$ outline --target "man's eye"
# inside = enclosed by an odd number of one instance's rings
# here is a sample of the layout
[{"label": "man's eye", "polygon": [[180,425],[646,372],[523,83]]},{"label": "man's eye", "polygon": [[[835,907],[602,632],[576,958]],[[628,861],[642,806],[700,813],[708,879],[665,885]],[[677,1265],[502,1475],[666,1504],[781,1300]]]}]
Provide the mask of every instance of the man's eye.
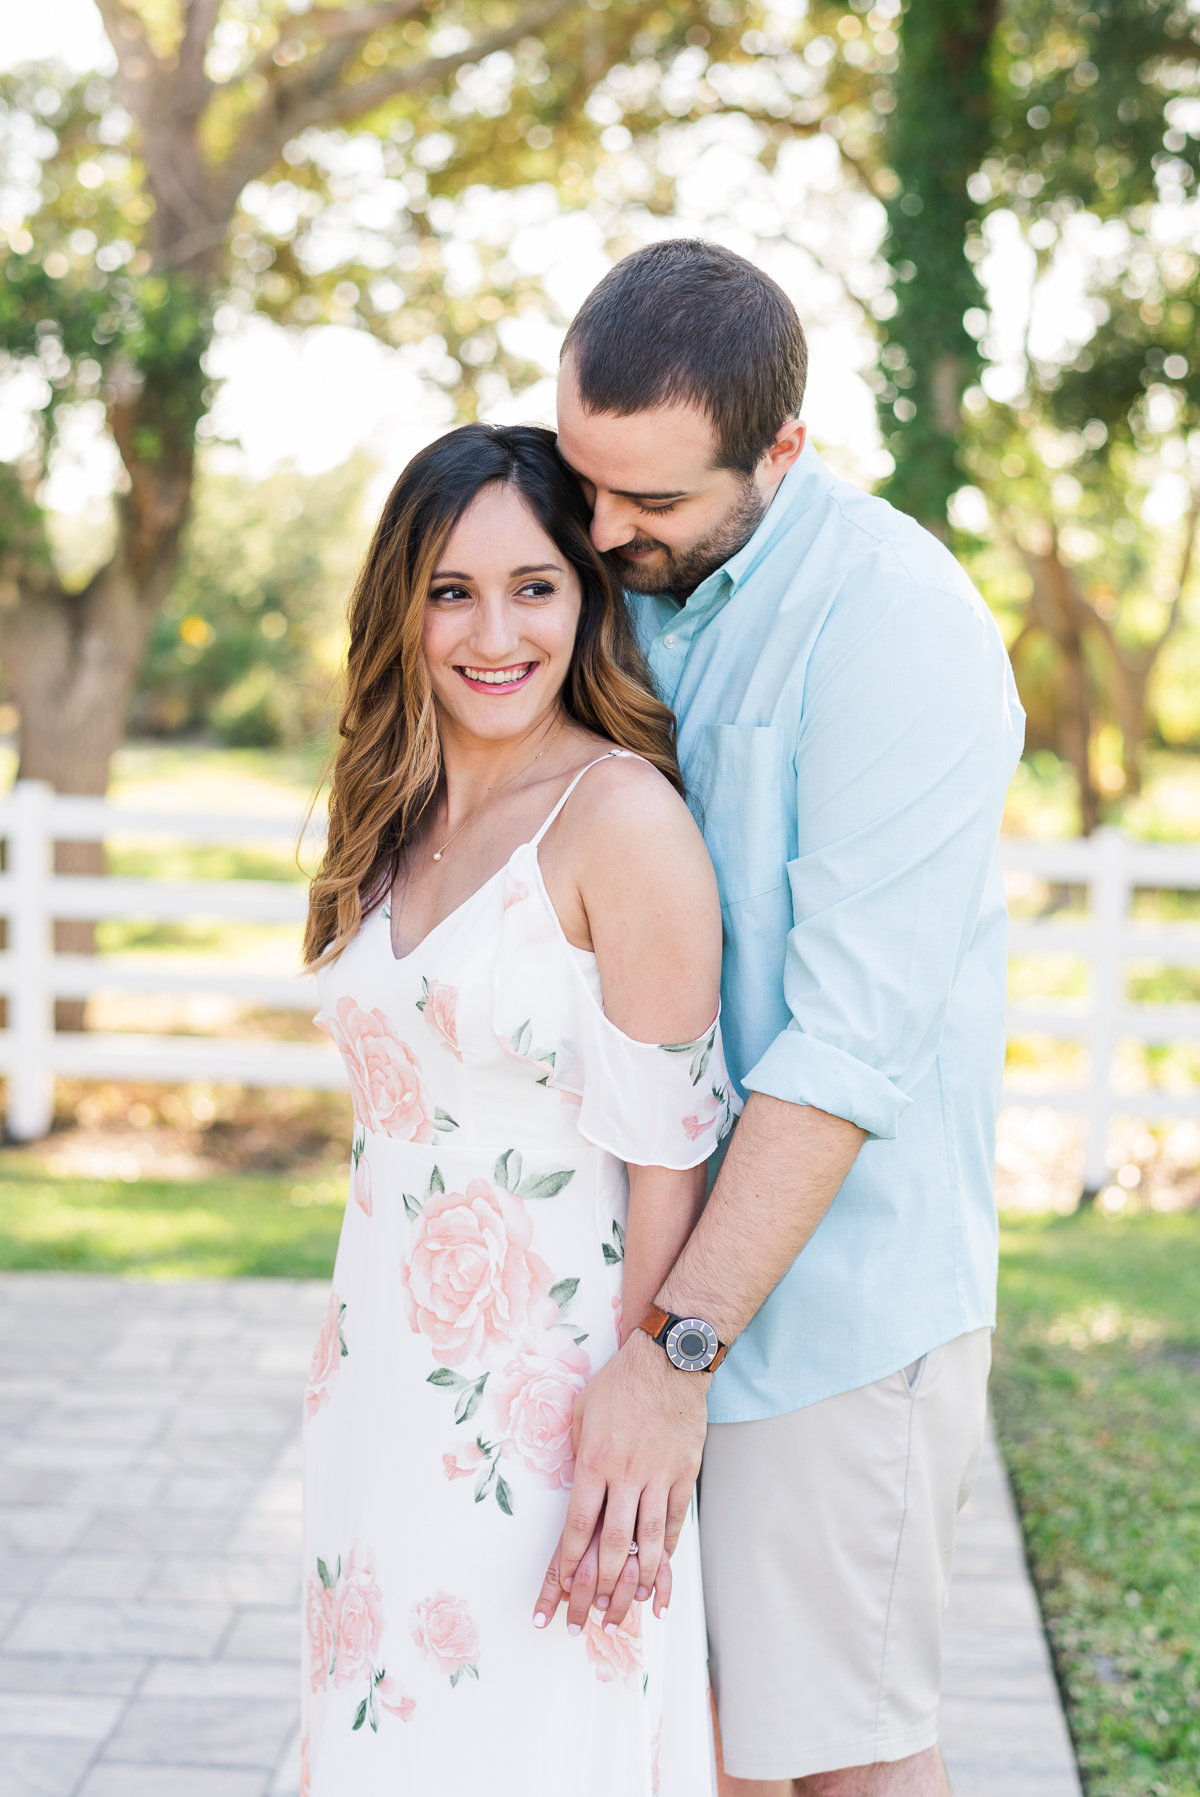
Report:
[{"label": "man's eye", "polygon": [[671,513],[676,509],[673,502],[659,506],[654,506],[643,503],[639,504],[639,509],[648,514],[657,516]]}]

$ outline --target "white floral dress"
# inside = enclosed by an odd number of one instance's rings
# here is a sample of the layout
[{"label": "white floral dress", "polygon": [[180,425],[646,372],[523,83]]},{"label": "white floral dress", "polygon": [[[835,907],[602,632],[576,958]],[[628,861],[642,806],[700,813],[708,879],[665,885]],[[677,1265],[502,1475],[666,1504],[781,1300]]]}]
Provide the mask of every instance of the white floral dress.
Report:
[{"label": "white floral dress", "polygon": [[673,1559],[674,1593],[664,1619],[637,1603],[614,1639],[594,1613],[580,1637],[567,1636],[564,1611],[541,1633],[532,1626],[532,1608],[564,1520],[572,1474],[572,1409],[576,1392],[617,1351],[628,1187],[625,1161],[684,1169],[706,1160],[740,1108],[725,1069],[717,1023],[699,1041],[659,1046],[632,1041],[605,1019],[595,959],[567,942],[542,881],[537,846],[575,782],[533,840],[405,957],[393,955],[389,906],[378,907],[320,983],[321,1016],[349,1067],[356,1119],[351,1186],[326,1318],[313,1355],[305,1402],[303,1797],[453,1797],[708,1797],[714,1790],[705,1631],[694,1506]]}]

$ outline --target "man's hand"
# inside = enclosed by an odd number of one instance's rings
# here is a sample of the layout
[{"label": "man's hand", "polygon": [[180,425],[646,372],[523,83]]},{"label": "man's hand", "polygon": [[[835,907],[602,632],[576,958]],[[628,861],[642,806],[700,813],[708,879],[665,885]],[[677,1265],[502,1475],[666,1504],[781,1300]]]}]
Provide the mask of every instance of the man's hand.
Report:
[{"label": "man's hand", "polygon": [[[682,1373],[671,1366],[662,1350],[642,1330],[636,1330],[619,1353],[599,1371],[576,1400],[574,1423],[576,1453],[574,1484],[560,1546],[534,1610],[538,1627],[553,1616],[563,1594],[569,1594],[568,1627],[582,1628],[593,1605],[606,1613],[605,1628],[614,1630],[624,1618],[637,1591],[656,1587],[662,1600],[668,1568],[661,1563],[677,1544],[700,1466],[706,1430],[707,1375]],[[628,1551],[636,1539],[637,1557]]]}]

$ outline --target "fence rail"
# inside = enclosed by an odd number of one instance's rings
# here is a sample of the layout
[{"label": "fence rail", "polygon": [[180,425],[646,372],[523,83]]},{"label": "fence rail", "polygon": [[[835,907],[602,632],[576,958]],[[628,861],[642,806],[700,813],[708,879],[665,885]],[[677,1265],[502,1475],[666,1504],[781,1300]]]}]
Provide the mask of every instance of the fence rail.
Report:
[{"label": "fence rail", "polygon": [[[8,1027],[0,1032],[0,1068],[8,1082],[8,1133],[17,1140],[37,1139],[50,1127],[54,1076],[175,1081],[199,1078],[261,1086],[337,1088],[347,1083],[340,1058],[331,1045],[112,1032],[55,1033],[54,1000],[105,991],[221,995],[273,1008],[312,1012],[317,1002],[312,978],[277,976],[220,958],[120,958],[54,952],[53,920],[139,918],[162,922],[201,918],[298,925],[306,910],[305,888],[289,880],[193,880],[55,875],[54,843],[152,835],[197,844],[294,843],[303,821],[296,815],[267,816],[127,809],[90,797],[58,796],[42,782],[20,781],[0,804],[0,835],[7,847],[0,878],[0,913],[7,921],[7,946],[0,954],[0,993],[8,1000]],[[1011,925],[1010,953],[1085,957],[1091,969],[1089,1000],[1009,1005],[1009,1035],[1041,1034],[1086,1044],[1092,1060],[1088,1084],[1055,1090],[1011,1088],[1009,1101],[1083,1113],[1088,1127],[1085,1185],[1094,1190],[1105,1180],[1107,1135],[1114,1116],[1200,1116],[1200,1089],[1116,1093],[1111,1080],[1119,1043],[1131,1037],[1153,1045],[1200,1039],[1200,1003],[1132,1005],[1125,997],[1125,962],[1136,959],[1200,966],[1200,924],[1137,923],[1130,916],[1133,892],[1141,888],[1200,891],[1200,846],[1135,843],[1107,828],[1084,840],[1005,839],[1000,850],[1006,871],[1089,888],[1087,919],[1076,923],[1048,915]],[[319,819],[309,826],[306,844],[318,847],[323,829]]]},{"label": "fence rail", "polygon": [[1009,954],[1074,955],[1089,961],[1090,999],[1060,1003],[1010,1004],[1006,1017],[1010,1036],[1037,1034],[1084,1043],[1091,1053],[1090,1075],[1086,1086],[1033,1091],[1009,1089],[1010,1101],[1083,1113],[1087,1123],[1085,1190],[1096,1191],[1105,1180],[1108,1129],[1113,1117],[1200,1116],[1200,1088],[1119,1093],[1113,1089],[1114,1066],[1120,1042],[1131,1037],[1153,1046],[1200,1039],[1200,1003],[1130,1004],[1125,996],[1126,962],[1139,958],[1173,966],[1200,965],[1200,926],[1187,923],[1140,923],[1131,917],[1133,894],[1140,889],[1200,890],[1200,846],[1135,843],[1118,830],[1105,827],[1089,838],[1054,841],[1005,838],[1000,847],[1005,870],[1033,874],[1052,884],[1085,885],[1089,890],[1086,922],[1065,924],[1048,915],[1010,925]]},{"label": "fence rail", "polygon": [[[0,806],[0,834],[6,845],[5,870],[0,876],[0,915],[7,920],[7,945],[0,957],[0,992],[8,1000],[8,1027],[0,1032],[0,1069],[8,1079],[7,1133],[17,1141],[42,1137],[52,1121],[55,1076],[173,1082],[198,1078],[268,1087],[335,1088],[346,1085],[343,1065],[332,1045],[113,1032],[55,1033],[54,1000],[105,991],[221,995],[277,1009],[316,1010],[316,987],[310,976],[282,977],[217,958],[121,958],[55,953],[52,921],[142,918],[159,923],[204,918],[261,924],[301,922],[306,910],[306,890],[294,881],[227,879],[194,880],[58,875],[53,872],[54,843],[152,835],[197,844],[295,843],[303,821],[295,814],[268,816],[124,809],[97,798],[57,795],[42,782],[19,781]],[[317,821],[306,831],[306,845],[318,847],[323,827]]]}]

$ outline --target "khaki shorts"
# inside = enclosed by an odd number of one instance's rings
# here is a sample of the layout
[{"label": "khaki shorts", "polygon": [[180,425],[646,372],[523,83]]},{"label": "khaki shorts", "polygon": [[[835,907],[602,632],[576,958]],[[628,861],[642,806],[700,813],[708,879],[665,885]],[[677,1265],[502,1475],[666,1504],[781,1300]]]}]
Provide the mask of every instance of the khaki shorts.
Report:
[{"label": "khaki shorts", "polygon": [[709,1427],[700,1488],[700,1528],[711,1669],[727,1773],[749,1780],[785,1779],[904,1758],[934,1745],[941,1676],[941,1626],[949,1590],[957,1514],[969,1495],[981,1462],[991,1333],[983,1328],[938,1347],[906,1370],[779,1417]]}]

